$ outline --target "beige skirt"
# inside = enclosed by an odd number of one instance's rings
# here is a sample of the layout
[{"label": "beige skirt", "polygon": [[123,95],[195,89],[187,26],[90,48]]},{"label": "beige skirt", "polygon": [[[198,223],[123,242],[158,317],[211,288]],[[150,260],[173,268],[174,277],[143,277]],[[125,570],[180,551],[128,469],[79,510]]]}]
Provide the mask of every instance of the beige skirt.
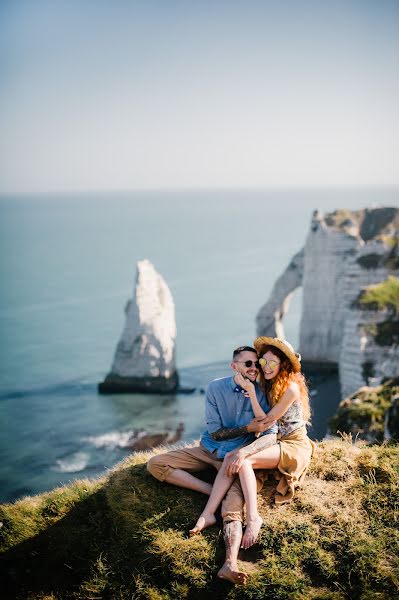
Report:
[{"label": "beige skirt", "polygon": [[314,442],[308,438],[305,426],[283,437],[278,441],[281,451],[280,460],[275,475],[279,481],[275,495],[275,502],[279,505],[291,502],[294,496],[296,489],[301,486],[307,471],[312,456],[316,447]]}]

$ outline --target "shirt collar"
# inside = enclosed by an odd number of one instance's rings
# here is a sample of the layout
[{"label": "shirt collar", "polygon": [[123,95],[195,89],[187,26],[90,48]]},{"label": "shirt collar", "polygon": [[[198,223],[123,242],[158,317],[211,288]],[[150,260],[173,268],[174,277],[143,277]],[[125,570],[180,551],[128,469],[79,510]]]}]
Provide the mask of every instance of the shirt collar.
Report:
[{"label": "shirt collar", "polygon": [[234,389],[234,392],[243,393],[244,395],[245,391],[241,386],[237,385],[236,385]]},{"label": "shirt collar", "polygon": [[245,391],[240,385],[236,384],[234,380],[234,375],[231,379],[231,387],[234,392],[241,393],[245,393]]}]

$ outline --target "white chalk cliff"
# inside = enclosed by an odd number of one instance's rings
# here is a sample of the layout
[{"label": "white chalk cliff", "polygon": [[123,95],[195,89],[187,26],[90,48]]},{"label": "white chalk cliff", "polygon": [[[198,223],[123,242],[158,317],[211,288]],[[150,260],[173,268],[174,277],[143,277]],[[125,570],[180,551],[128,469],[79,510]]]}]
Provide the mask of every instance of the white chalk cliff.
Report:
[{"label": "white chalk cliff", "polygon": [[[378,208],[355,211],[341,210],[324,215],[315,210],[304,248],[294,256],[284,273],[278,279],[271,293],[270,299],[261,308],[257,316],[257,335],[277,335],[284,338],[282,318],[286,312],[289,301],[296,288],[303,286],[303,296],[299,348],[303,361],[321,363],[336,363],[339,368],[342,396],[348,395],[373,378],[373,384],[379,383],[385,375],[392,376],[394,371],[399,372],[399,353],[397,347],[382,346],[375,343],[372,335],[366,336],[364,327],[369,321],[384,320],[384,315],[369,314],[357,307],[356,301],[363,288],[386,280],[389,275],[399,276],[399,208]],[[372,361],[374,366],[364,366]]]},{"label": "white chalk cliff", "polygon": [[175,360],[175,351],[176,329],[174,302],[170,291],[165,281],[148,259],[137,262],[137,272],[133,299],[129,300],[125,308],[125,326],[116,349],[114,360],[110,372],[99,388],[101,392],[134,391],[162,392],[176,389],[178,382]]},{"label": "white chalk cliff", "polygon": [[302,285],[304,266],[304,251],[303,249],[293,257],[283,274],[279,277],[275,283],[268,301],[262,306],[257,316],[257,329],[258,335],[262,335],[276,337],[285,338],[283,326],[283,317],[288,311],[291,299],[296,289]]}]

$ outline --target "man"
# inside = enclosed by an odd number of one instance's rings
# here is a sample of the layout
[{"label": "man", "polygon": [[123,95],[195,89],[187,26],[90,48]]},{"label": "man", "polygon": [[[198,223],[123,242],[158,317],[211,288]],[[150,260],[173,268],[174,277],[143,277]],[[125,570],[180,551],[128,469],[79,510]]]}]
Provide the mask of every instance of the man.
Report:
[{"label": "man", "polygon": [[[236,376],[239,374],[255,383],[256,393],[260,404],[266,413],[270,410],[265,395],[256,383],[259,366],[257,354],[254,348],[247,346],[242,346],[234,350],[231,365],[235,375],[212,381],[207,388],[206,399],[206,414],[207,430],[202,433],[199,446],[183,448],[152,457],[147,464],[148,471],[159,480],[190,489],[209,495],[213,486],[191,474],[212,466],[219,470],[227,453],[231,462],[241,462],[246,457],[276,443],[277,425],[265,430],[262,420],[254,418],[250,401],[245,392],[237,383]],[[237,559],[241,543],[244,500],[238,477],[229,490],[222,504],[223,531],[226,548],[225,563],[219,571],[218,576],[236,583],[244,584],[247,576],[238,570]],[[258,491],[263,486],[262,472],[257,471]],[[256,440],[255,434],[260,434]]]}]

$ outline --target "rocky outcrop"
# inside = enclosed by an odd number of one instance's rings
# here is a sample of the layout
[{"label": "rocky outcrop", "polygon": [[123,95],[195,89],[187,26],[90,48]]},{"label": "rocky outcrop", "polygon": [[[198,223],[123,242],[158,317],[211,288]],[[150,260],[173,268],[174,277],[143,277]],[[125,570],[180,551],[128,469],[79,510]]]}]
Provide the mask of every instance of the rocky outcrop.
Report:
[{"label": "rocky outcrop", "polygon": [[[357,298],[352,304],[345,322],[341,353],[339,359],[339,367],[341,392],[344,397],[363,385],[377,386],[385,380],[396,376],[399,372],[399,279],[391,276],[380,283],[365,287],[358,292]],[[379,301],[368,300],[376,297]],[[388,300],[392,295],[392,301]]]},{"label": "rocky outcrop", "polygon": [[397,389],[397,394],[393,393],[391,397],[391,403],[388,409],[385,414],[384,425],[384,440],[394,440],[399,441],[399,379],[397,379],[398,384]]},{"label": "rocky outcrop", "polygon": [[169,431],[161,433],[150,433],[146,431],[140,431],[134,432],[130,439],[126,443],[124,447],[136,451],[141,451],[150,449],[164,445],[170,445],[175,444],[180,441],[185,428],[183,423],[179,423],[175,431]]},{"label": "rocky outcrop", "polygon": [[133,299],[128,301],[125,310],[126,319],[124,329],[116,350],[111,370],[103,382],[99,384],[99,391],[103,393],[138,392],[154,392],[158,393],[174,391],[178,385],[178,378],[175,362],[175,348],[176,330],[174,302],[170,290],[162,277],[155,269],[151,262],[147,260],[137,262],[137,274]]},{"label": "rocky outcrop", "polygon": [[[328,363],[338,364],[343,397],[370,381],[365,363],[369,363],[371,354],[375,353],[375,362],[388,361],[387,349],[375,348],[370,336],[365,338],[364,325],[369,323],[367,316],[355,303],[363,289],[386,280],[388,276],[399,276],[399,208],[377,208],[357,211],[340,210],[324,215],[317,211],[313,215],[310,230],[304,247],[294,258],[275,284],[270,298],[257,314],[257,335],[284,335],[282,319],[294,289],[302,285],[303,295],[299,350],[305,362]],[[375,383],[380,382],[384,376],[392,376],[385,367],[375,372]],[[399,372],[399,361],[396,350],[390,350],[389,360],[393,359],[394,368]],[[385,315],[374,315],[369,318],[384,321]]]},{"label": "rocky outcrop", "polygon": [[371,443],[380,442],[391,439],[399,440],[399,417],[398,413],[399,395],[399,378],[393,378],[378,386],[364,386],[340,402],[336,415],[331,419],[329,430],[331,434],[344,433],[350,433],[354,437],[364,439]]}]

